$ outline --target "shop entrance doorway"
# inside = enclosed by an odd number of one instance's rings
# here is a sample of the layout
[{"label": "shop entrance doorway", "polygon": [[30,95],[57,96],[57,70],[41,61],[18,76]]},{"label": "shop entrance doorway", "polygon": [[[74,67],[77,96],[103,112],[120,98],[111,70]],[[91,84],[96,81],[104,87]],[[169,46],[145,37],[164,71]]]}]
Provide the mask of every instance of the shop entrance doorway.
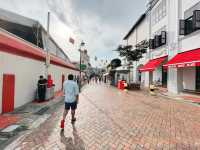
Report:
[{"label": "shop entrance doorway", "polygon": [[162,67],[162,87],[167,87],[167,70]]},{"label": "shop entrance doorway", "polygon": [[196,67],[196,91],[200,92],[200,67]]}]

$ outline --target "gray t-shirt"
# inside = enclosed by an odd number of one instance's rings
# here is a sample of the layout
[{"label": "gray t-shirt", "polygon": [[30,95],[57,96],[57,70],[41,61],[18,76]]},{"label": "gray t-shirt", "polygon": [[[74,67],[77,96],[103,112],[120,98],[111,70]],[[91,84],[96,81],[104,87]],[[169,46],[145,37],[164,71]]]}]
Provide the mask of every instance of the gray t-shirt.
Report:
[{"label": "gray t-shirt", "polygon": [[79,93],[79,89],[77,83],[71,80],[68,80],[64,82],[63,85],[63,90],[65,98],[65,102],[70,103],[72,103],[76,101],[76,97]]}]

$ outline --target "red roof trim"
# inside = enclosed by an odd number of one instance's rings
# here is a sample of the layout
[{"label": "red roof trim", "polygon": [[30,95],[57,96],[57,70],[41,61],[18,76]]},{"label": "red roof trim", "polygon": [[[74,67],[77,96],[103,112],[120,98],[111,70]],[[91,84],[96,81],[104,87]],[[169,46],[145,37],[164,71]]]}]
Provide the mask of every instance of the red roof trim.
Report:
[{"label": "red roof trim", "polygon": [[[22,40],[22,39],[15,37],[13,36],[15,35],[9,35],[8,33],[0,32],[0,51],[1,51],[12,54],[28,58],[35,59],[33,60],[45,61],[46,57],[46,54],[44,50],[34,46],[27,42]],[[74,65],[66,62],[62,59],[55,56],[51,55],[50,60],[51,58],[51,64],[53,64],[67,68],[74,70],[79,71]]]}]

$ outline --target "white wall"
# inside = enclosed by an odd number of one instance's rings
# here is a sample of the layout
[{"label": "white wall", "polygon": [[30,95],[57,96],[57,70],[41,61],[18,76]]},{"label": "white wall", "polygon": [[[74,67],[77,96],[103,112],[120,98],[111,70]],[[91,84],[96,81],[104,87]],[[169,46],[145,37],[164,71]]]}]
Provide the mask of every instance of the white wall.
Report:
[{"label": "white wall", "polygon": [[[14,106],[15,108],[34,100],[36,88],[37,88],[37,82],[40,75],[45,75],[45,67],[44,62],[39,61],[19,56],[13,55],[8,53],[0,52],[0,65],[1,63],[0,72],[0,114],[2,110],[2,86],[3,74],[14,74],[15,76],[15,101]],[[78,73],[78,72],[65,68],[57,66],[51,64],[49,71],[52,75],[54,81],[56,85],[56,91],[61,89],[62,78],[62,74],[63,74],[67,75],[69,72],[73,72],[73,74]]]},{"label": "white wall", "polygon": [[186,36],[182,38],[181,39],[180,44],[181,50],[182,52],[195,49],[198,48],[200,48],[200,41],[199,43],[200,37],[199,39],[200,34],[200,30],[198,31],[197,31],[193,33],[190,33],[192,34]]},{"label": "white wall", "polygon": [[195,90],[196,88],[196,79],[195,81],[196,77],[196,71],[195,67],[190,67],[192,68],[188,67],[190,68],[183,68],[183,89],[191,90]]},{"label": "white wall", "polygon": [[67,80],[69,74],[72,74],[77,76],[78,74],[79,76],[79,72],[77,71],[72,70],[58,66],[50,64],[52,65],[49,67],[49,74],[51,74],[53,82],[54,82],[55,86],[55,91],[57,91],[61,90],[62,86],[62,75],[65,75],[65,80]]},{"label": "white wall", "polygon": [[137,35],[137,33],[135,29],[131,34],[129,38],[127,39],[128,41],[128,45],[130,45],[135,46],[137,43],[136,39]]},{"label": "white wall", "polygon": [[149,26],[147,16],[140,24],[137,28],[137,43],[140,43],[141,41],[148,40],[149,32]]},{"label": "white wall", "polygon": [[182,14],[184,14],[184,11],[190,8],[194,5],[200,1],[198,0],[182,0]]},{"label": "white wall", "polygon": [[[6,53],[0,52],[1,73],[1,81],[3,78],[3,74],[14,74],[15,76],[15,104],[14,102],[15,108],[20,106],[34,99],[34,92],[37,86],[37,82],[39,75],[44,75],[44,72],[45,68],[44,63],[30,59]],[[0,96],[1,99],[3,97],[1,96]]]}]

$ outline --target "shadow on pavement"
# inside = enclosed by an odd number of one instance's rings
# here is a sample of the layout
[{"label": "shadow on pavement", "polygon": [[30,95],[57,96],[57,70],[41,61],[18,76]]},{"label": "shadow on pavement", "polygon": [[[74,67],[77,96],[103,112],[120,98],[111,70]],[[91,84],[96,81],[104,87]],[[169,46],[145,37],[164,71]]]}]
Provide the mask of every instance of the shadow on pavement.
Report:
[{"label": "shadow on pavement", "polygon": [[72,125],[73,129],[73,133],[72,131],[73,135],[73,139],[72,137],[66,137],[64,133],[64,130],[61,130],[60,134],[61,138],[61,144],[62,142],[65,146],[65,149],[68,150],[85,150],[85,145],[83,141],[78,134],[77,130],[74,124]]}]

